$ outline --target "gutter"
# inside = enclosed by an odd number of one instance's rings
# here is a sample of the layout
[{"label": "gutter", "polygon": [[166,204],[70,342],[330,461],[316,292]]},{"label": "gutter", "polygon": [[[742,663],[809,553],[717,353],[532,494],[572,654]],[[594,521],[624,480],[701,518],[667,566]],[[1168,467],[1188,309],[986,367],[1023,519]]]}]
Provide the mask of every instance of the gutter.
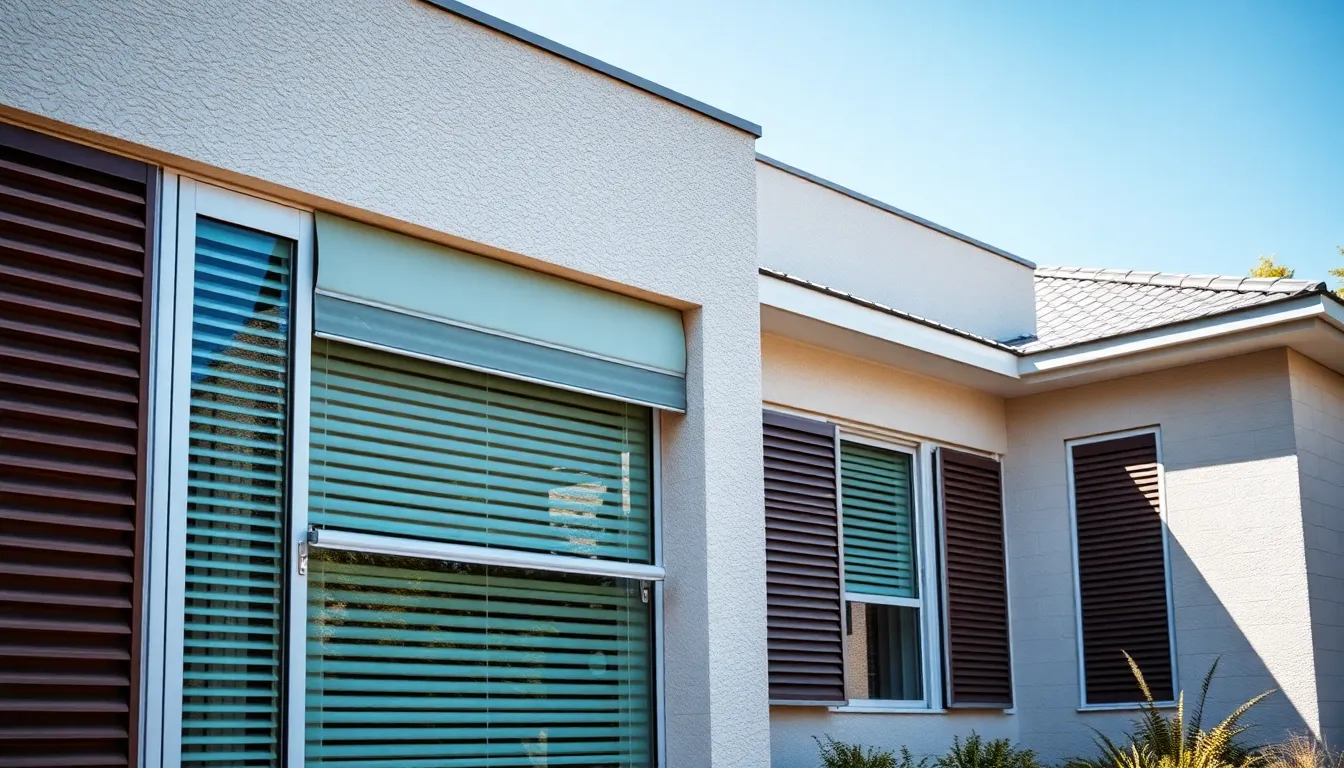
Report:
[{"label": "gutter", "polygon": [[428,3],[454,15],[464,18],[524,43],[541,49],[589,69],[706,116],[758,138],[763,134],[761,126],[692,98],[537,34],[455,0],[423,0]]}]

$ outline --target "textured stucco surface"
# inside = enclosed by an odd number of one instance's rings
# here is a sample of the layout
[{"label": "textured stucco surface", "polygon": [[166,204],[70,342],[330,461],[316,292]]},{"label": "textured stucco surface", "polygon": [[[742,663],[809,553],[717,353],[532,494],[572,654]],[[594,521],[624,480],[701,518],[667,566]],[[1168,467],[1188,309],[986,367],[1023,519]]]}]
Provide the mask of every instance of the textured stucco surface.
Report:
[{"label": "textured stucco surface", "polygon": [[991,339],[1005,340],[1031,334],[1036,329],[1033,269],[763,163],[757,163],[760,264]]},{"label": "textured stucco surface", "polygon": [[1007,445],[1004,400],[987,393],[859,359],[770,334],[761,335],[762,394],[765,402],[810,412],[822,417],[837,417],[855,423],[949,444],[1002,454]]},{"label": "textured stucco surface", "polygon": [[1344,377],[1293,351],[1289,356],[1291,386],[1312,619],[1322,738],[1337,747],[1344,742]]},{"label": "textured stucco surface", "polygon": [[0,104],[143,147],[150,157],[165,153],[332,203],[346,216],[365,211],[467,243],[683,302],[687,311],[689,414],[663,418],[668,754],[675,766],[765,766],[769,760],[765,673],[764,591],[754,145],[745,133],[414,0],[237,0],[91,4],[77,0],[0,0]]},{"label": "textured stucco surface", "polygon": [[1077,713],[1079,697],[1074,592],[1064,441],[1071,438],[1155,425],[1161,427],[1179,675],[1183,688],[1192,695],[1213,659],[1223,657],[1211,695],[1209,713],[1221,717],[1237,704],[1267,689],[1281,690],[1255,710],[1256,740],[1272,740],[1288,730],[1316,729],[1319,724],[1299,494],[1294,411],[1286,350],[1271,351],[1012,400],[1007,403],[1009,446],[1005,467],[1018,702],[1022,741],[1052,759],[1091,752],[1090,725],[1112,734],[1124,731],[1134,712]]}]

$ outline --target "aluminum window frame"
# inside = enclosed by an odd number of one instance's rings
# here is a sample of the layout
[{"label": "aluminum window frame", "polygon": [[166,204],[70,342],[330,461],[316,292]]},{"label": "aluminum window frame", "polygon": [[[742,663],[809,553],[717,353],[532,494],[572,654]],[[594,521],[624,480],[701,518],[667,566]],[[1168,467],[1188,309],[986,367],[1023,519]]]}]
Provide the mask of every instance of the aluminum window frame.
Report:
[{"label": "aluminum window frame", "polygon": [[[1082,614],[1078,534],[1073,451],[1073,447],[1151,434],[1154,438],[1158,483],[1159,518],[1161,522],[1169,649],[1174,695],[1179,697],[1180,684],[1174,615],[1174,594],[1170,555],[1170,533],[1166,494],[1165,467],[1163,456],[1160,425],[1155,425],[1064,440],[1074,603],[1075,642],[1079,689],[1078,712],[1127,711],[1141,708],[1147,704],[1141,701],[1119,703],[1089,704],[1087,700]],[[1157,707],[1173,707],[1178,704],[1176,699],[1155,702]]]},{"label": "aluminum window frame", "polygon": [[[849,698],[846,705],[828,709],[838,712],[936,712],[942,709],[938,672],[941,668],[942,653],[939,641],[941,608],[938,569],[929,565],[936,563],[937,523],[930,500],[931,486],[925,475],[931,471],[930,446],[926,442],[879,438],[850,430],[844,425],[837,425],[836,454],[838,527],[840,543],[841,584],[845,584],[843,480],[840,458],[840,445],[847,442],[903,454],[911,460],[911,516],[914,540],[913,550],[919,598],[904,598],[843,590],[845,629],[850,621],[850,603],[875,604],[914,608],[919,611],[922,700]],[[848,639],[846,639],[845,672],[848,687]]]},{"label": "aluminum window frame", "polygon": [[[305,267],[311,272],[313,245],[312,210],[231,190],[164,167],[160,179],[159,242],[153,298],[150,465],[149,475],[146,635],[141,766],[175,766],[181,763],[185,587],[186,511],[191,382],[190,377],[197,217],[203,216],[291,240],[294,244],[294,280],[291,286],[291,319],[296,333],[291,350],[291,387],[305,381],[298,354],[306,350],[298,329],[311,326],[311,294],[304,296],[299,280]],[[300,445],[306,458],[306,433],[299,433],[300,421],[306,431],[307,415],[294,392],[290,404],[290,471],[286,479],[291,515],[295,492],[307,490],[293,485],[292,467]],[[294,700],[304,701],[290,689],[282,696],[279,707],[281,737],[275,747],[283,754],[289,752],[288,726]],[[285,581],[286,601],[280,621],[289,621],[292,583]],[[292,667],[289,647],[281,659]]]}]

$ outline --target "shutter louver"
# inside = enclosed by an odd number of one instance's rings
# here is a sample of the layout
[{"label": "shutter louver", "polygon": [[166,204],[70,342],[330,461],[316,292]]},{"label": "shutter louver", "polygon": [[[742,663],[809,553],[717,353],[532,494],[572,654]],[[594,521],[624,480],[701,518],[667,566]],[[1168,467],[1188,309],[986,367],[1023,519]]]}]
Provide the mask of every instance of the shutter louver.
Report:
[{"label": "shutter louver", "polygon": [[289,350],[291,241],[201,217],[196,226],[186,524],[186,565],[183,657],[182,766],[269,766],[278,765],[282,632]]},{"label": "shutter louver", "polygon": [[763,419],[767,576],[769,696],[772,704],[845,704],[843,592],[837,502],[835,428],[831,425],[766,411]]},{"label": "shutter louver", "polygon": [[1148,434],[1072,446],[1072,455],[1086,704],[1134,703],[1144,700],[1123,654],[1127,652],[1139,666],[1156,700],[1167,701],[1174,699],[1163,523],[1161,516],[1156,435]]},{"label": "shutter louver", "polygon": [[1000,463],[990,458],[940,448],[938,452],[941,512],[943,517],[946,615],[947,699],[950,707],[1010,708],[1013,704]]},{"label": "shutter louver", "polygon": [[0,124],[0,766],[135,766],[139,696],[143,518],[147,405],[149,302],[157,168],[19,128]]}]

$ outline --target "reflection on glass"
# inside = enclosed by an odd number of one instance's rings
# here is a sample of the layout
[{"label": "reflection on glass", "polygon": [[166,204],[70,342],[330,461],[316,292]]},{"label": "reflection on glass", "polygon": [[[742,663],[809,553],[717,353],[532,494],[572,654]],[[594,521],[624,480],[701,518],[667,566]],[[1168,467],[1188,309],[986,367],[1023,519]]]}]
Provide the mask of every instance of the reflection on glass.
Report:
[{"label": "reflection on glass", "polygon": [[918,608],[850,602],[848,635],[846,684],[848,697],[852,699],[903,701],[921,701],[923,697]]},{"label": "reflection on glass", "polygon": [[601,766],[609,768],[646,768],[652,756],[652,684],[650,606],[642,601],[639,583],[630,580],[424,560],[371,554],[317,550],[310,561],[306,765],[394,768],[405,766]]}]

